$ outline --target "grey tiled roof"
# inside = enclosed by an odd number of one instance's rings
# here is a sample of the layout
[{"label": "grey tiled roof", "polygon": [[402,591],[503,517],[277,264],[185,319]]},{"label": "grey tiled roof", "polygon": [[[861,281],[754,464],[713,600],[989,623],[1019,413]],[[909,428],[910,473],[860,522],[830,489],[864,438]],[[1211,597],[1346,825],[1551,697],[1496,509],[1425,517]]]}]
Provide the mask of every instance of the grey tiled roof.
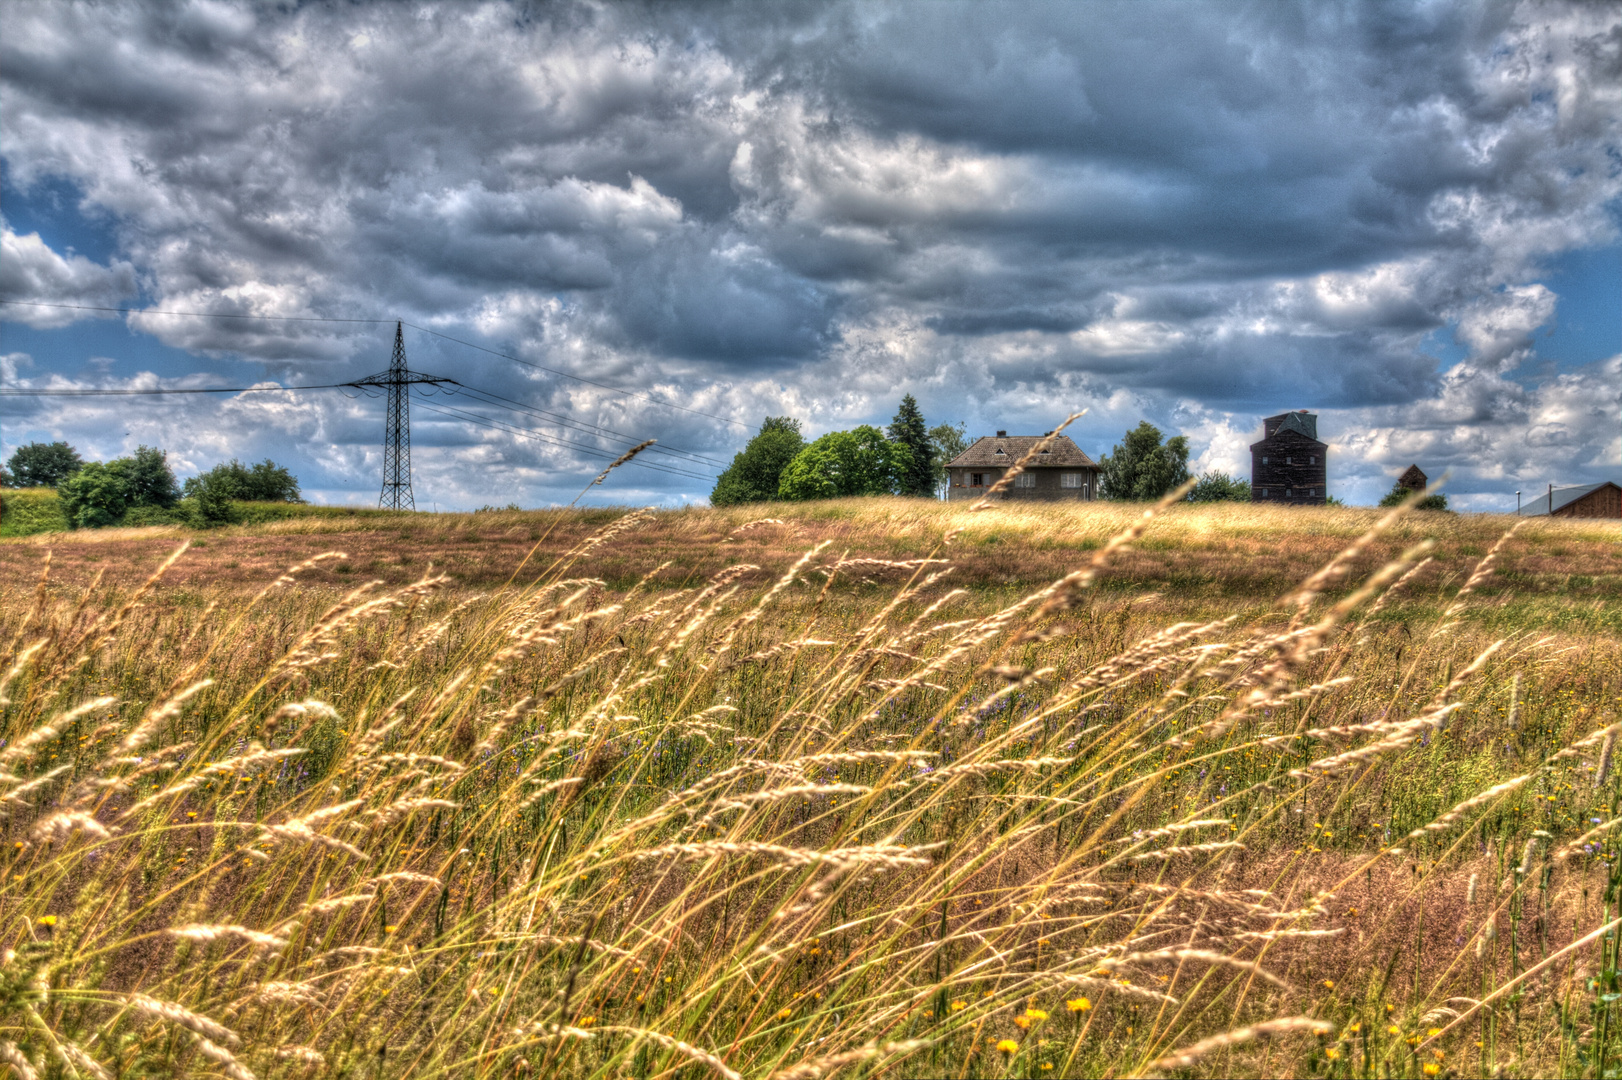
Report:
[{"label": "grey tiled roof", "polygon": [[[1008,467],[1020,460],[1035,444],[1041,441],[1042,436],[981,437],[964,452],[948,463],[948,467]],[[1049,447],[1049,453],[1039,455],[1030,462],[1031,467],[1098,467],[1069,437],[1061,435],[1053,439]]]}]

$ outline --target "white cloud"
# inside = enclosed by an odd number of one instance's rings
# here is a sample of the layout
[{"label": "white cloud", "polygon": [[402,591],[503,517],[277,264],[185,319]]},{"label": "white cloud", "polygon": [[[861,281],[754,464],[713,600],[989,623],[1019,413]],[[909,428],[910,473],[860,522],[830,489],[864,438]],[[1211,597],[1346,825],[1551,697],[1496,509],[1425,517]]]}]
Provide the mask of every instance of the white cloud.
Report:
[{"label": "white cloud", "polygon": [[20,303],[7,306],[5,318],[43,329],[65,326],[86,317],[98,317],[98,313],[67,308],[31,307],[26,303],[112,307],[127,301],[136,292],[136,272],[128,261],[117,261],[105,266],[74,253],[65,257],[47,246],[37,232],[18,235],[7,225],[0,227],[0,296]]}]

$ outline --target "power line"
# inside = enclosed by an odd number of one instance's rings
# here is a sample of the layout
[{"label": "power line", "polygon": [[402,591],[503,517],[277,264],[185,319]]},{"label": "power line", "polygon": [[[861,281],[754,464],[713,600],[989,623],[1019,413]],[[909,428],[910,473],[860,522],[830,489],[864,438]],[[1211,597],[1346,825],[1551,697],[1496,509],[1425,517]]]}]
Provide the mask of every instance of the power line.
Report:
[{"label": "power line", "polygon": [[[534,429],[517,427],[451,406],[430,403],[418,397],[418,407],[480,426],[509,433],[525,438],[533,439],[571,448],[582,454],[603,460],[613,460],[616,455],[557,438]],[[693,479],[709,481],[712,477],[643,460],[638,458],[626,464]]]},{"label": "power line", "polygon": [[0,389],[0,396],[35,397],[143,396],[160,396],[178,394],[234,393],[334,389],[357,387],[356,383],[310,385],[188,388],[164,388],[149,390],[125,389],[90,389],[56,390],[21,388]]},{"label": "power line", "polygon": [[[364,324],[380,324],[391,320],[385,319],[279,316],[229,313],[195,312],[89,305],[60,304],[11,300],[0,300],[0,304],[41,308],[93,311],[124,314],[293,322]],[[682,406],[642,393],[627,390],[533,362],[414,324],[406,323],[420,332],[540,370],[615,393],[748,429],[750,425],[726,417]]]},{"label": "power line", "polygon": [[385,323],[392,320],[359,318],[274,316],[270,315],[202,312],[190,312],[105,306],[64,304],[0,299],[0,304],[41,308],[94,311],[125,314],[148,315],[167,315],[188,317],[296,322],[348,323],[373,324]]},{"label": "power line", "polygon": [[[564,414],[552,413],[480,388],[457,383],[457,392],[490,399],[489,404],[503,403],[509,410],[526,412],[564,424],[571,424],[580,429],[604,438],[615,439],[630,444],[639,443],[641,439],[602,425],[586,422]],[[675,446],[667,446],[661,443],[653,446],[648,450],[689,458],[702,464],[719,468],[725,467],[725,462]]]},{"label": "power line", "polygon": [[413,324],[408,324],[418,331],[500,357],[533,369],[544,371],[623,395],[692,414],[714,419],[748,429],[750,425],[723,416],[685,407],[642,393],[625,390],[522,359],[518,357],[456,338]]}]

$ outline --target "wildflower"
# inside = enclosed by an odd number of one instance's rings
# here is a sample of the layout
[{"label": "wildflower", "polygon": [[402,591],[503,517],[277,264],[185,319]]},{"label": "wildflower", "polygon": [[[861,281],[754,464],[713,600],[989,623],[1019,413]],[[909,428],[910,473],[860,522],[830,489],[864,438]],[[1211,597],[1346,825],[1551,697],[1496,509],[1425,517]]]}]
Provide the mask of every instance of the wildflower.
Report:
[{"label": "wildflower", "polygon": [[793,1014],[789,1008],[785,1007],[778,1012],[775,1018],[779,1020],[787,1019]]},{"label": "wildflower", "polygon": [[195,820],[198,815],[196,811],[189,811],[186,815],[187,819]]},{"label": "wildflower", "polygon": [[1438,1061],[1445,1060],[1445,1052],[1439,1049],[1433,1049],[1432,1054]]},{"label": "wildflower", "polygon": [[1043,1010],[1035,1008],[1027,1008],[1025,1015],[1032,1021],[1041,1021],[1047,1019],[1049,1014]]},{"label": "wildflower", "polygon": [[57,916],[48,914],[40,917],[37,921],[38,925],[47,928],[53,928],[58,922]]},{"label": "wildflower", "polygon": [[594,1016],[587,1016],[579,1019],[577,1027],[588,1028],[594,1025],[598,1019]]},{"label": "wildflower", "polygon": [[1334,984],[1333,980],[1325,979],[1322,984],[1325,988],[1332,990],[1335,984]]},{"label": "wildflower", "polygon": [[1394,1024],[1387,1027],[1387,1033],[1393,1036],[1401,1036],[1401,1028]]},{"label": "wildflower", "polygon": [[393,924],[384,926],[384,934],[394,934],[398,929],[397,925],[391,925]]},{"label": "wildflower", "polygon": [[1011,1056],[1018,1052],[1019,1047],[1018,1043],[1011,1039],[1003,1039],[998,1042],[995,1048],[998,1052]]},{"label": "wildflower", "polygon": [[1032,1018],[1022,1015],[1014,1018],[1014,1024],[1023,1030],[1028,1030],[1032,1024]]},{"label": "wildflower", "polygon": [[1040,1068],[1044,1071],[1050,1071],[1053,1067],[1052,1062],[1043,1062]]},{"label": "wildflower", "polygon": [[1422,1071],[1425,1076],[1430,1077],[1437,1077],[1440,1073],[1440,1067],[1437,1063],[1431,1062],[1424,1065]]},{"label": "wildflower", "polygon": [[1361,1031],[1361,1022],[1354,1022],[1346,1027],[1347,1033],[1355,1034]]},{"label": "wildflower", "polygon": [[1442,1033],[1442,1029],[1433,1027],[1427,1031],[1427,1037],[1431,1037],[1434,1038]]},{"label": "wildflower", "polygon": [[1089,999],[1085,997],[1067,1000],[1066,1005],[1067,1010],[1072,1013],[1079,1013],[1087,1011],[1091,1009],[1092,1005]]},{"label": "wildflower", "polygon": [[1331,1047],[1326,1050],[1325,1053],[1328,1060],[1333,1061],[1337,1060],[1341,1057],[1339,1049]]},{"label": "wildflower", "polygon": [[950,1003],[949,1009],[954,1012],[959,1011],[967,1007],[967,1002],[960,1000],[955,1000]]}]

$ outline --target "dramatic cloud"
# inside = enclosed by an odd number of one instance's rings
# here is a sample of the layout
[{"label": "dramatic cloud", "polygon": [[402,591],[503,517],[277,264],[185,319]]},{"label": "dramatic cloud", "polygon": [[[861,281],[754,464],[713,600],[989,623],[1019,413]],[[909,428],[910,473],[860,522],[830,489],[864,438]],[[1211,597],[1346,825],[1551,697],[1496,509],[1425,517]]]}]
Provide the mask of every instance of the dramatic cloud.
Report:
[{"label": "dramatic cloud", "polygon": [[[1061,413],[1089,406],[1082,444],[1101,452],[1141,417],[1191,434],[1203,465],[1240,470],[1259,415],[1297,406],[1321,410],[1346,495],[1372,499],[1411,458],[1456,471],[1455,491],[1488,493],[1535,474],[1575,481],[1605,474],[1610,367],[1548,371],[1536,342],[1560,312],[1558,290],[1540,282],[1549,260],[1575,248],[1616,243],[1622,176],[1622,15],[1609,5],[883,4],[302,6],[288,11],[232,4],[31,6],[10,11],[0,47],[0,105],[8,199],[68,182],[116,254],[101,264],[6,229],[0,295],[7,299],[139,307],[128,325],[176,349],[282,382],[349,379],[384,366],[391,325],[280,320],[397,318],[633,393],[616,393],[412,333],[412,363],[550,413],[724,461],[764,414],[799,414],[813,430],[886,418],[909,389],[933,418],[1040,431]],[[330,497],[352,497],[376,476],[376,402],[252,394],[234,403],[162,402],[113,440],[101,405],[7,404],[9,427],[72,434],[108,452],[161,437],[189,464],[252,454],[298,457]],[[454,504],[568,498],[620,439],[468,397],[427,399],[417,413],[420,485]],[[704,497],[707,481],[643,470],[641,498]],[[138,378],[46,360],[37,344],[25,380]],[[35,328],[66,327],[74,311],[8,306],[4,316]],[[703,460],[666,456],[667,466],[714,475]]]}]

